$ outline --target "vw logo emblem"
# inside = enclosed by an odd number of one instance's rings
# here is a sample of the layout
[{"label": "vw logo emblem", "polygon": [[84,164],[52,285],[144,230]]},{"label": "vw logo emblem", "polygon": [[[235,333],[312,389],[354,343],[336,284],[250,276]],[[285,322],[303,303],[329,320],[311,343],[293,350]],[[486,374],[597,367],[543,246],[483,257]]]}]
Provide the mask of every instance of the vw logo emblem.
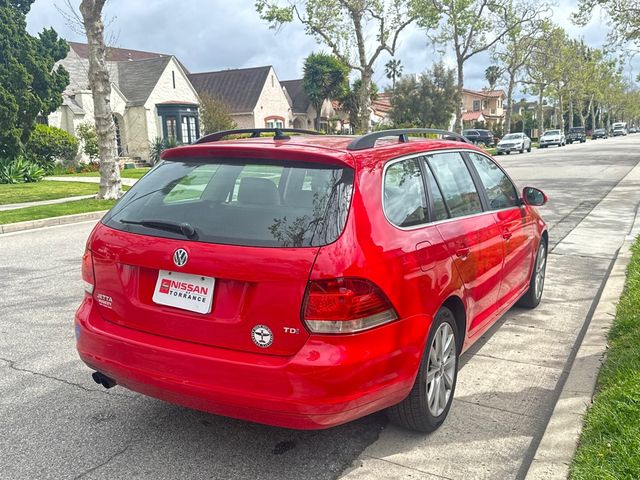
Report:
[{"label": "vw logo emblem", "polygon": [[188,259],[188,255],[187,251],[181,248],[175,251],[173,256],[173,260],[176,266],[181,267],[185,265],[187,263]]},{"label": "vw logo emblem", "polygon": [[255,325],[252,330],[252,340],[258,347],[262,348],[266,348],[271,346],[273,339],[273,335],[271,331],[268,326],[262,325]]}]

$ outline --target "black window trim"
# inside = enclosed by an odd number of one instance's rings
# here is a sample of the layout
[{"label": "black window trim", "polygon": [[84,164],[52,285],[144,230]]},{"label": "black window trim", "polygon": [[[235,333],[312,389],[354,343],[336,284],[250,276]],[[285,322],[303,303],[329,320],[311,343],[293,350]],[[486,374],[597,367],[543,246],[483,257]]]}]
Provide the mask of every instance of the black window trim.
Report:
[{"label": "black window trim", "polygon": [[[381,190],[380,188],[383,215],[387,221],[392,227],[405,231],[410,231],[438,224],[504,211],[517,208],[522,211],[524,204],[517,185],[500,164],[487,155],[477,151],[469,149],[454,148],[452,149],[441,149],[418,152],[400,157],[393,158],[387,161],[384,166],[382,175]],[[469,170],[481,200],[483,211],[478,213],[463,216],[451,217],[448,205],[444,202],[450,218],[432,221],[433,217],[432,212],[432,199],[425,172],[421,170],[422,181],[424,190],[427,194],[428,217],[426,222],[406,227],[402,227],[395,224],[387,217],[384,207],[384,184],[387,169],[395,163],[413,158],[427,157],[439,153],[460,153]],[[496,210],[491,210],[487,208],[488,204],[488,197],[473,163],[468,155],[470,153],[475,153],[484,156],[497,165],[515,187],[519,205]],[[442,191],[436,176],[433,174],[441,191]],[[481,185],[479,189],[476,181]],[[424,159],[418,163],[423,163]]]},{"label": "black window trim", "polygon": [[[466,150],[463,154],[468,164],[468,168],[473,172],[474,182],[478,181],[476,185],[477,189],[480,184],[481,196],[486,207],[484,211],[495,212],[517,208],[521,210],[523,209],[524,205],[518,186],[498,162],[483,153],[471,150]],[[500,170],[508,179],[514,188],[517,200],[517,205],[493,210],[491,209],[487,193],[475,166],[471,160],[470,153],[474,153],[483,157],[484,157],[497,166]]]}]

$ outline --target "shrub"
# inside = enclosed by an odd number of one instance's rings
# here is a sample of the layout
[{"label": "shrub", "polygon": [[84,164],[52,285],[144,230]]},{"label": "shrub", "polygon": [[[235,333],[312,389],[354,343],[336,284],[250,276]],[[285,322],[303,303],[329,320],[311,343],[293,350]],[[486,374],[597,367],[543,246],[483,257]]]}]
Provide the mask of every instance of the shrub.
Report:
[{"label": "shrub", "polygon": [[74,161],[78,151],[78,140],[72,135],[58,128],[40,124],[35,127],[35,128],[25,146],[25,152],[29,161],[33,162],[39,165],[47,172],[52,171],[55,164],[58,160],[66,163],[70,163]]},{"label": "shrub", "polygon": [[26,182],[38,182],[44,177],[45,173],[44,169],[39,165],[33,162],[27,160],[23,157],[18,157],[13,160],[0,160],[0,184],[14,184]]},{"label": "shrub", "polygon": [[178,141],[174,138],[164,139],[157,137],[150,143],[150,156],[151,164],[154,165],[160,160],[161,155],[164,150],[175,147],[179,145]]},{"label": "shrub", "polygon": [[76,130],[78,137],[82,142],[83,146],[83,151],[89,158],[92,162],[99,158],[99,150],[97,133],[94,125],[89,123],[83,123],[78,126]]}]

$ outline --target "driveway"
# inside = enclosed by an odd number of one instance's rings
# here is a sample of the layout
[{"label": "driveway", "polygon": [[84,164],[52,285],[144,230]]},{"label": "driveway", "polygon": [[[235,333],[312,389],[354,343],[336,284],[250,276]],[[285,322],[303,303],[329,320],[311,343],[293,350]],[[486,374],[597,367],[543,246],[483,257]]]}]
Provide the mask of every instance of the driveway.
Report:
[{"label": "driveway", "polygon": [[639,162],[640,135],[498,158],[520,184],[540,185],[552,199],[543,212],[552,230],[548,280],[542,304],[534,311],[513,309],[462,359],[457,394],[449,417],[439,432],[425,437],[390,427],[381,413],[328,431],[302,432],[266,427],[183,409],[118,388],[107,391],[95,385],[74,352],[72,317],[82,293],[80,258],[92,223],[69,225],[0,236],[0,313],[0,469],[3,478],[181,478],[332,479],[346,472],[347,478],[522,478],[549,417],[586,319],[623,237],[631,226],[640,197],[640,168],[632,170]]}]

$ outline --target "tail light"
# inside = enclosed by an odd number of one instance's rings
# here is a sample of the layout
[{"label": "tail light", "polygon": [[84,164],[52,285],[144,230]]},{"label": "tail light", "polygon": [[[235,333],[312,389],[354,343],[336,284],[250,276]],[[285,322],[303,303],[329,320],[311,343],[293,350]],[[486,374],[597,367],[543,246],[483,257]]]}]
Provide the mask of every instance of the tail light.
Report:
[{"label": "tail light", "polygon": [[82,277],[84,285],[84,289],[87,294],[92,295],[94,289],[95,281],[95,277],[94,273],[92,255],[90,250],[87,248],[82,258]]},{"label": "tail light", "polygon": [[390,302],[378,287],[368,280],[353,278],[339,278],[335,279],[311,281],[308,286],[303,306],[303,321],[312,333],[343,334],[359,332],[396,320],[398,317]]}]

